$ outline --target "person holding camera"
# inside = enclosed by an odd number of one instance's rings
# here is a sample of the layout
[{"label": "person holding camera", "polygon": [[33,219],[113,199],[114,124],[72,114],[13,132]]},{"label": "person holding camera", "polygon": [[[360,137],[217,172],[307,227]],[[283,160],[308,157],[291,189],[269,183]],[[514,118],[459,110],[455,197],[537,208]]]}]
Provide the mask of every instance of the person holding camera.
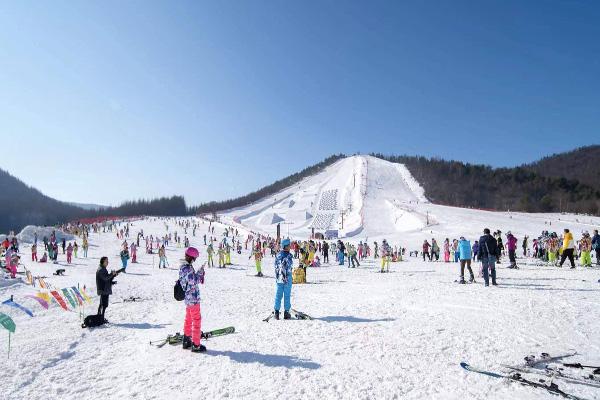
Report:
[{"label": "person holding camera", "polygon": [[108,272],[107,268],[108,264],[108,257],[104,256],[100,260],[100,264],[98,269],[96,273],[96,279],[97,293],[100,297],[100,303],[98,309],[98,315],[102,317],[104,323],[108,322],[105,318],[105,311],[109,304],[109,297],[112,293],[112,285],[116,282],[113,282],[114,277],[118,275],[119,271],[114,271]]}]

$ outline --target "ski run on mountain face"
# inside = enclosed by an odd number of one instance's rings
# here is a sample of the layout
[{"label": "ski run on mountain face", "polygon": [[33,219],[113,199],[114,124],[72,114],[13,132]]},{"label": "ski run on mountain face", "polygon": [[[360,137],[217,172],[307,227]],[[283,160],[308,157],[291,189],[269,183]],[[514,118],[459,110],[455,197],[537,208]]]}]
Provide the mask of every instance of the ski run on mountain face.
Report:
[{"label": "ski run on mountain face", "polygon": [[[568,227],[578,241],[583,230],[593,231],[600,223],[600,218],[576,215],[495,212],[440,206],[429,203],[418,185],[403,166],[361,155],[342,160],[291,188],[247,207],[219,214],[220,223],[196,217],[138,219],[87,227],[67,226],[66,246],[78,244],[79,254],[64,255],[60,236],[56,264],[30,261],[36,228],[29,226],[20,243],[16,280],[7,273],[0,280],[0,302],[10,299],[34,313],[33,317],[9,304],[0,304],[0,312],[12,318],[17,328],[10,336],[10,359],[6,329],[0,386],[0,399],[161,399],[172,398],[199,399],[325,399],[541,399],[553,397],[547,390],[469,372],[459,366],[463,360],[481,369],[506,374],[512,372],[501,365],[523,366],[523,357],[532,354],[578,352],[560,362],[600,365],[600,269],[581,266],[581,258],[572,270],[567,260],[562,268],[533,255],[533,241],[542,231],[559,232]],[[474,244],[486,226],[506,240],[508,230],[518,239],[516,270],[505,255],[496,267],[497,286],[484,287],[480,261],[472,261],[475,283],[459,285],[460,265],[450,253],[445,263],[444,240],[464,237]],[[298,257],[293,260],[290,319],[284,319],[285,293],[278,320],[273,312],[277,278],[282,278],[268,245],[273,242],[278,222],[283,236],[292,238],[292,256],[312,233],[336,229],[347,249],[342,266],[337,259],[336,239],[326,240],[331,246],[328,263],[323,259],[321,239],[306,248],[315,261],[302,272]],[[177,334],[183,334],[186,305],[173,299],[174,286],[188,244],[201,252],[194,266],[205,271],[199,289],[202,332],[227,332],[200,341],[208,350],[198,354],[181,348]],[[81,329],[83,317],[97,313],[100,299],[96,294],[96,274],[101,257],[108,257],[108,271],[123,268],[123,241],[128,241],[129,261],[126,271],[117,276],[105,317],[109,322],[94,328]],[[599,388],[563,379],[523,373],[527,380],[552,379],[562,391],[578,398],[600,399]],[[66,311],[48,296],[49,309],[43,308],[35,295],[74,287],[86,290],[92,301],[79,306],[77,297],[64,298]],[[440,248],[439,261],[422,260],[423,241],[435,238]],[[39,228],[37,238],[38,261],[43,256],[46,231]],[[382,268],[383,238],[389,245],[389,267]],[[89,230],[87,257],[83,253],[83,230]],[[364,253],[347,262],[362,241]],[[140,237],[134,264],[131,246]],[[521,246],[525,236],[531,237],[524,255]],[[336,223],[344,211],[344,230]],[[210,254],[214,267],[207,263]],[[32,277],[36,287],[27,283]]]}]

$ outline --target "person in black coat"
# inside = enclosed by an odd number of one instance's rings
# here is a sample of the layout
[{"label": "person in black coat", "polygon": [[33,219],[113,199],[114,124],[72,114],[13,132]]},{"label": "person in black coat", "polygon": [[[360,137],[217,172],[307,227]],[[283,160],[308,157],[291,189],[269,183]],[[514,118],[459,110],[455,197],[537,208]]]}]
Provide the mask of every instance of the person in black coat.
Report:
[{"label": "person in black coat", "polygon": [[113,278],[119,273],[113,271],[109,272],[107,269],[108,263],[108,257],[103,256],[105,257],[101,257],[100,265],[96,273],[96,279],[97,293],[100,297],[100,303],[98,309],[98,315],[101,315],[105,322],[107,322],[104,317],[105,311],[109,304],[109,297],[112,293]]},{"label": "person in black coat", "polygon": [[496,276],[495,263],[499,255],[498,241],[490,234],[490,229],[486,228],[484,230],[484,235],[480,237],[479,241],[478,256],[478,260],[482,262],[483,270],[483,275],[485,283],[485,286],[489,286],[489,276],[491,273],[492,285],[496,286]]}]

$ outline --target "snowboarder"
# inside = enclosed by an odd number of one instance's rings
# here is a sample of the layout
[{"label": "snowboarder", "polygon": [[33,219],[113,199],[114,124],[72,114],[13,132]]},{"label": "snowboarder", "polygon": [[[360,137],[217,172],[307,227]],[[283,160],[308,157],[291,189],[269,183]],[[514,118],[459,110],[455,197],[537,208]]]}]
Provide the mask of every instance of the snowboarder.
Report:
[{"label": "snowboarder", "polygon": [[293,259],[290,253],[290,239],[286,238],[281,241],[281,251],[276,255],[274,270],[275,268],[276,290],[274,308],[274,313],[275,319],[279,319],[282,297],[284,301],[284,319],[291,319],[290,309],[291,309],[292,272],[293,264]]},{"label": "snowboarder", "polygon": [[182,344],[183,349],[187,349],[191,347],[191,352],[206,352],[206,347],[200,343],[201,339],[201,320],[200,293],[199,284],[204,284],[204,274],[205,276],[204,266],[200,267],[199,271],[195,271],[193,264],[195,260],[199,257],[199,251],[193,247],[189,247],[185,253],[185,263],[180,266],[179,275],[179,281],[185,293],[185,297],[184,302],[186,306],[186,312],[183,331],[184,333]]}]

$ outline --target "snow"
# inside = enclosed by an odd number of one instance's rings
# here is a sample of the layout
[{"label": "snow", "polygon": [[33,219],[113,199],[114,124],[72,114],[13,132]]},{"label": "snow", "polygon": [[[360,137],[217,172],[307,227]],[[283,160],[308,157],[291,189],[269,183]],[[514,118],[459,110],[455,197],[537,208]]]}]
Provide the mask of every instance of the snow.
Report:
[{"label": "snow", "polygon": [[[148,342],[182,330],[184,305],[172,299],[172,288],[183,249],[171,245],[167,252],[171,269],[158,270],[156,258],[138,251],[139,264],[130,264],[127,274],[119,275],[107,314],[110,324],[96,329],[81,329],[78,312],[65,312],[54,304],[46,311],[24,295],[36,293],[30,286],[20,285],[0,288],[0,301],[14,295],[15,301],[35,311],[34,319],[15,309],[0,305],[0,311],[11,315],[17,324],[10,359],[2,362],[1,399],[114,399],[125,398],[158,399],[242,398],[255,399],[295,398],[386,399],[392,398],[531,399],[551,398],[548,393],[465,371],[458,366],[461,361],[498,371],[500,364],[520,364],[524,355],[546,352],[556,354],[575,348],[580,354],[571,360],[600,364],[598,270],[574,270],[534,266],[531,260],[519,260],[521,270],[498,269],[498,288],[484,288],[480,281],[472,285],[455,285],[458,264],[431,263],[412,258],[392,265],[392,274],[378,274],[377,260],[367,260],[360,268],[350,269],[331,264],[307,271],[310,284],[293,286],[292,306],[313,316],[314,321],[262,321],[271,311],[274,292],[272,260],[268,255],[263,266],[267,278],[256,278],[247,250],[233,256],[234,266],[226,269],[207,269],[206,282],[202,289],[202,327],[207,330],[234,325],[237,333],[207,340],[208,353],[194,354],[174,347],[154,348]],[[60,265],[32,263],[22,257],[27,268],[58,288],[85,284],[91,294],[94,290],[94,276],[100,255],[108,255],[111,268],[119,268],[118,253],[121,241],[112,234],[91,234],[89,259],[77,258],[69,267],[60,254]],[[457,222],[455,228],[444,223],[435,227],[434,237],[456,236],[458,232],[477,232],[483,224],[514,226],[513,231],[541,230],[544,220],[557,217],[498,213],[435,207],[430,210],[439,218]],[[132,234],[143,227],[145,234],[164,235],[166,229],[162,220],[148,219],[134,222]],[[586,398],[600,399],[600,389],[559,382],[562,389]],[[201,251],[201,262],[206,256],[202,242],[203,228],[191,240]],[[58,267],[67,269],[64,278],[51,275]],[[574,228],[576,216],[560,216]],[[131,296],[139,296],[145,301],[121,302]],[[94,313],[97,306],[97,298],[84,314]],[[218,237],[223,226],[218,223],[215,232]]]},{"label": "snow", "polygon": [[[331,264],[308,270],[308,285],[293,285],[292,306],[316,318],[311,321],[261,321],[272,311],[274,294],[273,259],[268,255],[263,262],[264,279],[255,277],[254,261],[247,250],[232,255],[233,266],[223,269],[208,269],[202,292],[202,326],[205,331],[235,325],[236,334],[206,340],[207,354],[193,354],[176,347],[155,348],[148,342],[182,330],[184,307],[171,294],[183,248],[168,246],[169,269],[157,270],[158,257],[143,253],[143,242],[136,263],[118,278],[107,314],[110,324],[94,329],[82,329],[78,311],[63,312],[55,303],[47,311],[25,295],[36,294],[36,288],[0,278],[0,302],[11,297],[34,312],[34,319],[13,308],[0,305],[0,311],[11,316],[16,323],[10,359],[1,363],[0,399],[219,399],[226,398],[241,399],[553,399],[547,392],[465,371],[458,365],[463,360],[477,367],[505,373],[500,364],[521,364],[524,356],[544,352],[559,354],[575,348],[579,354],[568,360],[600,365],[600,269],[541,267],[531,259],[519,258],[520,270],[507,269],[505,263],[498,267],[498,287],[484,287],[481,278],[473,285],[457,285],[458,265],[454,263],[432,263],[408,256],[403,262],[392,263],[390,274],[378,274],[379,260],[367,259],[356,270]],[[363,155],[340,160],[320,173],[252,205],[222,213],[214,234],[219,239],[225,226],[237,226],[243,241],[250,231],[275,233],[277,218],[282,219],[282,232],[296,238],[307,238],[315,225],[338,230],[344,210],[344,229],[339,231],[350,241],[387,239],[392,244],[420,251],[423,239],[479,238],[484,227],[513,232],[521,240],[525,234],[535,238],[543,230],[561,232],[566,226],[576,234],[599,227],[599,217],[551,213],[535,214],[474,210],[430,204],[406,167]],[[29,245],[21,246],[22,262],[32,273],[58,288],[86,285],[89,293],[95,293],[95,273],[100,256],[109,256],[109,269],[119,269],[120,241],[110,232],[90,235],[89,259],[78,258],[69,266],[61,253],[58,265],[30,263]],[[132,222],[132,237],[142,228],[145,234],[165,235],[165,220],[148,218]],[[600,389],[556,380],[561,389],[588,399],[600,399]],[[202,225],[190,242],[201,250],[201,263],[207,258],[202,239],[208,225]],[[96,296],[83,314],[94,314],[99,302]],[[168,223],[170,230],[184,234],[172,218]],[[58,267],[66,270],[65,276],[51,275]],[[123,302],[132,295],[144,301]]]}]

